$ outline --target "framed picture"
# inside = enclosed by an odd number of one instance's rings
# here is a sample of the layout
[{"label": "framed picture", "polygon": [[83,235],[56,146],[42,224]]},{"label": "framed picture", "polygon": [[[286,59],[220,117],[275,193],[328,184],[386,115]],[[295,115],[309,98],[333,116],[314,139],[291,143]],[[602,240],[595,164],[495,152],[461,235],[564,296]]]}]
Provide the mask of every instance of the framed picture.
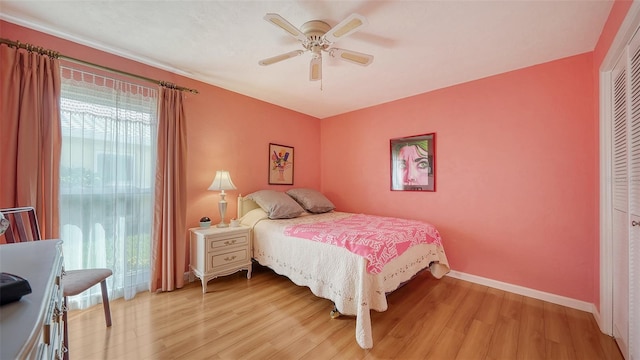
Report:
[{"label": "framed picture", "polygon": [[408,191],[435,191],[435,133],[426,134],[392,139],[390,141],[391,163],[391,190]]},{"label": "framed picture", "polygon": [[292,147],[270,143],[269,146],[269,184],[286,185],[293,185],[294,163],[294,148]]}]

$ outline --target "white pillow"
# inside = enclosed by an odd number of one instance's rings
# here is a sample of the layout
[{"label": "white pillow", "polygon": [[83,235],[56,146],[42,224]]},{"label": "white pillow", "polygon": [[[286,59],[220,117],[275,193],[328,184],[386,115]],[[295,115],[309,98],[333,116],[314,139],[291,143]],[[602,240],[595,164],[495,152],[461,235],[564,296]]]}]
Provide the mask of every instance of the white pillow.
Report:
[{"label": "white pillow", "polygon": [[254,225],[261,220],[269,218],[266,212],[261,208],[257,208],[248,212],[242,217],[239,219],[242,225],[245,225],[251,227],[252,229]]},{"label": "white pillow", "polygon": [[312,213],[323,213],[331,211],[335,209],[335,205],[322,194],[318,191],[313,189],[301,188],[296,189],[289,189],[286,193],[294,199],[306,210]]},{"label": "white pillow", "polygon": [[245,196],[247,198],[256,202],[268,215],[269,219],[277,219],[294,218],[305,212],[305,211],[299,204],[286,194],[282,192],[273,190],[260,190]]}]

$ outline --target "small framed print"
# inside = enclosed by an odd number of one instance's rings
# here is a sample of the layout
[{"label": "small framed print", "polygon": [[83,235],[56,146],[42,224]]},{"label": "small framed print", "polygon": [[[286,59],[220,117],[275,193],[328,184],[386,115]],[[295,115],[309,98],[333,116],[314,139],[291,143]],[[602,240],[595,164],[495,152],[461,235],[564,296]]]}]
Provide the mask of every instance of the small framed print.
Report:
[{"label": "small framed print", "polygon": [[269,174],[268,183],[271,185],[293,185],[294,163],[294,148],[288,146],[270,143],[269,146]]},{"label": "small framed print", "polygon": [[435,133],[426,134],[392,139],[390,141],[391,163],[391,190],[408,191],[435,191]]}]

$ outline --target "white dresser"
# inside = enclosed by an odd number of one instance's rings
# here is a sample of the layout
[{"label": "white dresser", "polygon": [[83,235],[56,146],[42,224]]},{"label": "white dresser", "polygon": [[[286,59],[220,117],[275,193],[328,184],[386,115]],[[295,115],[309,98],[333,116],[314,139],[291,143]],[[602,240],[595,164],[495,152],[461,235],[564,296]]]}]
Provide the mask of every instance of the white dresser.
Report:
[{"label": "white dresser", "polygon": [[0,271],[10,273],[26,279],[29,283],[32,290],[31,294],[25,295],[18,301],[0,306],[0,359],[62,359],[64,355],[63,338],[64,325],[62,320],[63,316],[63,297],[61,284],[62,268],[62,240],[44,240],[0,245]]}]

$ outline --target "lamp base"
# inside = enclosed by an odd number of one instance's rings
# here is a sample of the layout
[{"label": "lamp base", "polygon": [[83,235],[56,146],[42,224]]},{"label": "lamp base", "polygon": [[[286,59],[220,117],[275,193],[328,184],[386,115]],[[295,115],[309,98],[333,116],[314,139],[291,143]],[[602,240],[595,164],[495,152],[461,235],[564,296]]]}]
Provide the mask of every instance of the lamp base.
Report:
[{"label": "lamp base", "polygon": [[219,228],[225,228],[229,226],[229,224],[224,223],[226,213],[227,205],[227,203],[225,199],[225,193],[223,189],[220,195],[221,199],[219,202],[219,209],[221,221],[220,223],[216,225]]}]

